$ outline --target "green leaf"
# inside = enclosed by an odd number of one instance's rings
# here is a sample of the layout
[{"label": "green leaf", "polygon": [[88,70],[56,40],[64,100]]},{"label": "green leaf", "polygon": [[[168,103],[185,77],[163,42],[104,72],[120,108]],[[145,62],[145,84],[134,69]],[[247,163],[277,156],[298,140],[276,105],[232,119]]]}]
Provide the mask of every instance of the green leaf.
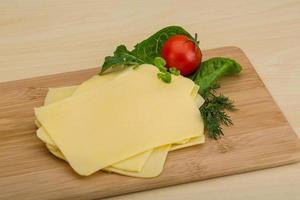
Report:
[{"label": "green leaf", "polygon": [[154,58],[161,56],[162,46],[171,36],[180,34],[185,35],[191,38],[193,37],[190,34],[180,26],[171,26],[164,28],[154,34],[148,38],[139,43],[135,45],[134,49],[131,51],[127,50],[126,45],[119,45],[115,51],[113,56],[107,56],[102,66],[100,74],[112,67],[121,66],[125,66],[138,65],[146,63],[150,64],[154,64]]},{"label": "green leaf", "polygon": [[158,78],[162,80],[162,81],[166,83],[170,83],[172,79],[172,78],[171,74],[170,74],[165,66],[166,65],[166,61],[161,57],[157,57],[155,58],[154,59],[154,65],[159,69],[159,73],[157,75]]},{"label": "green leaf", "polygon": [[156,67],[161,71],[163,72],[167,72],[167,68],[165,67],[166,63],[166,61],[161,57],[155,57],[153,62]]},{"label": "green leaf", "polygon": [[170,83],[172,78],[171,79],[171,74],[167,72],[159,72],[157,75],[158,78],[162,80],[162,81],[166,83]]},{"label": "green leaf", "polygon": [[210,59],[203,62],[197,71],[191,78],[194,82],[200,86],[200,93],[204,92],[218,80],[223,76],[236,74],[240,72],[243,68],[237,62],[231,59],[227,58],[220,57],[216,57]]},{"label": "green leaf", "polygon": [[[208,60],[202,63],[200,68],[193,75],[189,77],[191,79],[200,86],[199,93],[205,98],[205,103],[201,106],[200,111],[203,118],[208,135],[211,138],[217,139],[223,134],[222,129],[222,125],[228,126],[232,124],[231,118],[226,113],[226,111],[231,111],[235,109],[233,103],[229,98],[222,95],[215,95],[215,90],[220,86],[215,82],[223,76],[239,73],[242,69],[240,65],[233,60],[228,58],[217,57]],[[167,71],[165,60],[160,57],[163,45],[169,38],[175,35],[186,35],[198,45],[197,37],[193,38],[186,30],[179,26],[171,26],[164,28],[154,34],[136,45],[132,51],[128,50],[125,45],[119,45],[112,56],[107,56],[103,64],[100,74],[111,68],[119,66],[132,66],[137,67],[141,64],[147,63],[150,64],[154,64],[159,70],[157,77],[166,83],[170,83],[172,79],[172,74],[177,75],[181,73],[175,68],[171,68]]]},{"label": "green leaf", "polygon": [[182,27],[178,26],[169,26],[167,27],[162,29],[154,34],[148,38],[137,44],[136,43],[134,50],[131,52],[133,53],[143,60],[150,64],[154,64],[153,62],[155,57],[161,56],[161,54],[162,48],[165,42],[171,37],[175,35],[185,35],[191,38],[192,39],[193,37],[185,30]]},{"label": "green leaf", "polygon": [[169,68],[170,73],[176,75],[176,76],[180,75],[180,71],[176,68],[174,67],[170,67],[172,68]]},{"label": "green leaf", "polygon": [[220,138],[223,134],[222,126],[229,126],[233,124],[231,118],[225,111],[234,111],[235,109],[234,105],[232,100],[222,94],[218,95],[215,94],[220,85],[216,83],[220,78],[227,75],[231,75],[239,73],[242,69],[240,65],[235,61],[228,58],[216,57],[205,61],[201,64],[200,68],[196,71],[194,75],[190,77],[200,88],[198,92],[205,100],[204,104],[199,109],[204,122],[208,137],[214,139]]},{"label": "green leaf", "polygon": [[103,65],[102,64],[102,68],[100,74],[112,67],[121,66],[126,66],[137,65],[145,63],[145,62],[129,51],[127,50],[126,46],[122,45],[119,45],[115,51],[113,56],[107,56]]}]

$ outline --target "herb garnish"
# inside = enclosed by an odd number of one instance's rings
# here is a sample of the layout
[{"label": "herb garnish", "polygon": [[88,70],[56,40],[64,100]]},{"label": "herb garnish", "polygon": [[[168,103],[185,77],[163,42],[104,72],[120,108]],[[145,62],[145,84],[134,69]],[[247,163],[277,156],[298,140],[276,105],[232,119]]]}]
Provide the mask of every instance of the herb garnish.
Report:
[{"label": "herb garnish", "polygon": [[[232,100],[222,94],[218,95],[216,94],[216,90],[221,86],[216,83],[222,76],[237,74],[242,70],[241,66],[235,61],[229,58],[216,57],[207,60],[201,63],[197,71],[189,77],[196,84],[200,87],[198,93],[205,99],[205,103],[199,108],[199,110],[203,118],[205,127],[207,131],[206,133],[209,138],[216,139],[220,138],[223,134],[222,127],[223,125],[228,126],[232,125],[233,123],[230,117],[226,112],[235,110]],[[171,83],[172,75],[180,75],[180,72],[175,68],[171,68],[167,69],[165,66],[165,60],[160,57],[163,45],[171,36],[178,35],[185,35],[198,45],[197,34],[194,39],[188,32],[181,27],[177,26],[169,26],[157,32],[148,38],[135,45],[134,49],[130,51],[123,45],[118,46],[113,56],[107,56],[102,66],[100,74],[111,68],[119,66],[137,66],[145,63],[155,65],[159,70],[157,77],[166,83]]]},{"label": "herb garnish", "polygon": [[161,57],[156,57],[154,60],[154,64],[159,70],[158,74],[157,75],[158,78],[162,80],[162,81],[166,83],[170,83],[172,79],[172,78],[171,74],[170,74],[165,66],[166,65],[166,61]]},{"label": "herb garnish", "polygon": [[203,62],[198,70],[194,74],[191,78],[195,83],[199,85],[199,89],[198,93],[205,99],[205,103],[199,109],[203,118],[205,126],[207,130],[207,134],[209,138],[216,139],[220,138],[223,134],[222,125],[228,126],[233,125],[233,123],[230,117],[225,111],[232,111],[236,110],[233,104],[232,100],[222,94],[216,96],[216,90],[221,86],[216,83],[220,78],[227,75],[231,75],[239,73],[242,69],[240,65],[235,61],[231,59],[227,58],[220,57],[216,57],[207,60]]},{"label": "herb garnish", "polygon": [[226,112],[227,111],[232,111],[236,110],[232,100],[222,94],[221,94],[217,96],[216,93],[216,89],[220,88],[219,84],[214,84],[208,88],[202,95],[205,100],[204,104],[199,109],[203,118],[204,122],[204,124],[207,130],[207,134],[209,138],[217,139],[224,135],[222,129],[222,125],[228,126],[233,125],[233,123],[230,117]]},{"label": "herb garnish", "polygon": [[182,27],[176,26],[169,26],[157,32],[148,38],[139,43],[135,45],[133,50],[131,51],[128,50],[125,45],[119,45],[115,51],[113,56],[107,56],[102,66],[100,74],[101,74],[110,68],[116,67],[121,65],[126,66],[138,65],[146,63],[149,64],[154,64],[154,59],[161,56],[162,47],[165,42],[172,36],[180,34],[181,35],[185,35],[192,39],[194,38],[186,31]]},{"label": "herb garnish", "polygon": [[201,63],[201,64],[197,71],[190,77],[194,82],[200,86],[200,91],[202,94],[206,90],[211,86],[223,76],[237,74],[242,70],[241,66],[235,61],[229,58],[219,57],[215,57],[207,60]]}]

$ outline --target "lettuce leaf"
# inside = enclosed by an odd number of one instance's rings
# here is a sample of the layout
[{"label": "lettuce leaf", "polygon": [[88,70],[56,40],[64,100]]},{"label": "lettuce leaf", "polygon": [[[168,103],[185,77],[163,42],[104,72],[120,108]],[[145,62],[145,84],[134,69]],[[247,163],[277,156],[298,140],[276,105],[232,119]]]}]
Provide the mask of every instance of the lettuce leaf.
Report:
[{"label": "lettuce leaf", "polygon": [[191,78],[196,84],[200,86],[199,93],[201,94],[205,93],[212,85],[222,77],[228,75],[238,74],[242,69],[241,65],[239,64],[235,61],[229,58],[219,57],[216,57],[209,59],[201,63],[201,65]]}]

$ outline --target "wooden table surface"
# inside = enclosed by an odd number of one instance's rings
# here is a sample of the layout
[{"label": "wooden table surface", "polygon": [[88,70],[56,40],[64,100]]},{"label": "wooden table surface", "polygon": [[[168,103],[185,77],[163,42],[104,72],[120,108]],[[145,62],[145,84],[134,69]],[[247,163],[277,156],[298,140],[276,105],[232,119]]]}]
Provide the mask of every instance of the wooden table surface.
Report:
[{"label": "wooden table surface", "polygon": [[[263,1],[259,0],[245,1],[234,0],[226,1],[201,1],[197,0],[191,1],[106,1],[100,0],[96,1],[48,0],[0,0],[0,81],[6,81],[95,67],[101,64],[105,55],[111,54],[116,45],[123,43],[130,47],[150,34],[165,26],[175,24],[182,25],[192,33],[199,32],[201,49],[206,49],[230,45],[234,45],[243,49],[249,58],[297,134],[300,135],[300,61],[299,57],[300,47],[300,1],[278,0]],[[298,199],[300,195],[300,163],[293,165],[204,181],[112,198],[110,200],[137,199],[226,199],[234,200],[239,199]]]}]

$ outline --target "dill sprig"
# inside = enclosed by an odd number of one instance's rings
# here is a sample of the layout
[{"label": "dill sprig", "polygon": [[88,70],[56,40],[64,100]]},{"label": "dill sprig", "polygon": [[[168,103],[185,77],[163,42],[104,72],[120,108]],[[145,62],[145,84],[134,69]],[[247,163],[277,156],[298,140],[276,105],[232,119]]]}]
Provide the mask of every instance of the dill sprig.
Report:
[{"label": "dill sprig", "polygon": [[201,94],[205,100],[205,102],[199,109],[203,118],[204,124],[207,130],[207,136],[210,138],[214,139],[218,139],[223,135],[222,125],[227,126],[233,125],[233,123],[230,117],[226,112],[227,111],[232,111],[236,110],[232,100],[222,94],[218,95],[216,95],[216,90],[221,86],[218,84],[214,84],[208,88],[204,91],[201,92]]}]

